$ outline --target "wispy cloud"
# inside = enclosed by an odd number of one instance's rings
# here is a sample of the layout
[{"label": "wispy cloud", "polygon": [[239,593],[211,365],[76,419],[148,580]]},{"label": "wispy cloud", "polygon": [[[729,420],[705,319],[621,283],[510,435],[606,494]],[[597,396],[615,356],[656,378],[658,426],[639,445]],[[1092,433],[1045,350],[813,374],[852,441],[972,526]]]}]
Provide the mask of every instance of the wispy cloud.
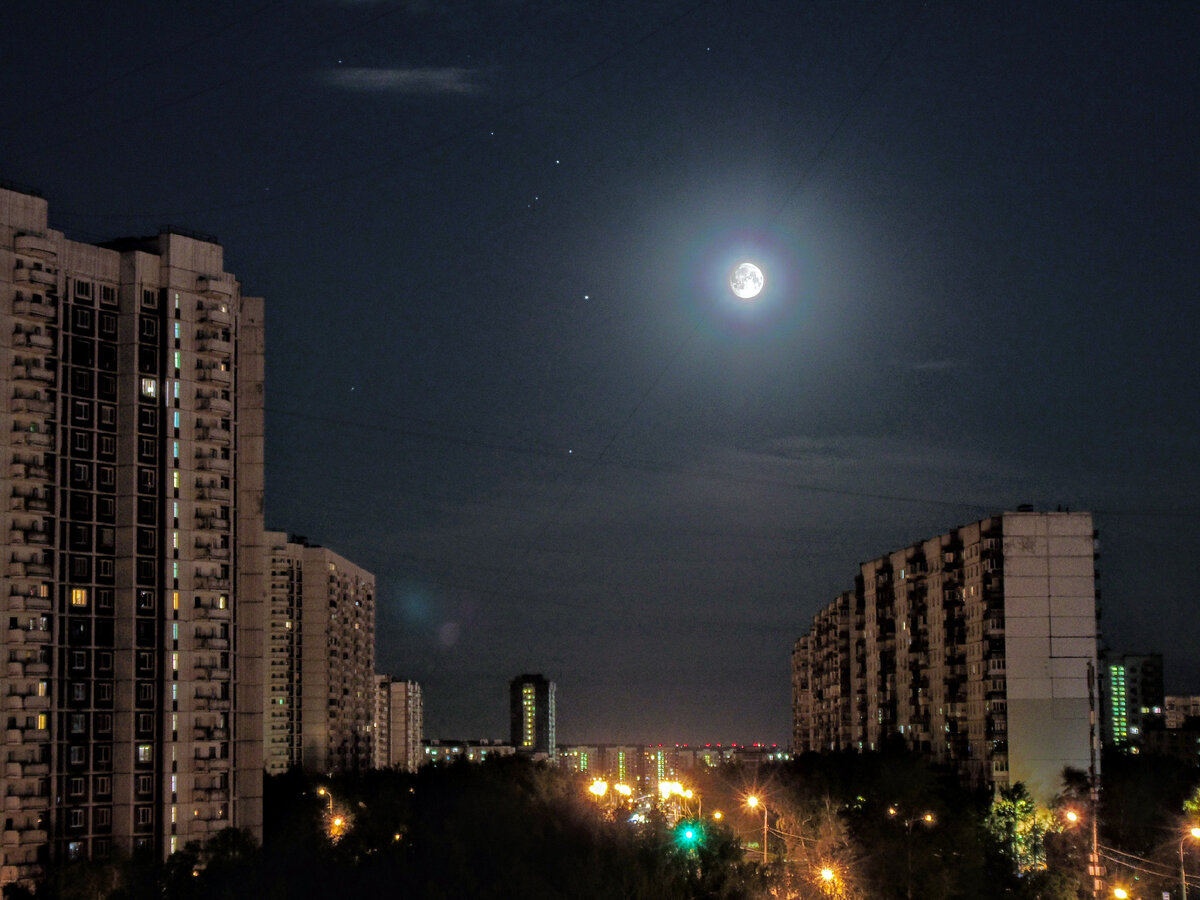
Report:
[{"label": "wispy cloud", "polygon": [[323,81],[335,87],[350,90],[382,92],[413,95],[464,94],[477,93],[483,91],[479,70],[459,67],[423,68],[346,68],[327,70],[323,73]]},{"label": "wispy cloud", "polygon": [[960,361],[953,359],[935,359],[917,363],[911,366],[912,370],[918,372],[943,372],[953,370],[960,367]]}]

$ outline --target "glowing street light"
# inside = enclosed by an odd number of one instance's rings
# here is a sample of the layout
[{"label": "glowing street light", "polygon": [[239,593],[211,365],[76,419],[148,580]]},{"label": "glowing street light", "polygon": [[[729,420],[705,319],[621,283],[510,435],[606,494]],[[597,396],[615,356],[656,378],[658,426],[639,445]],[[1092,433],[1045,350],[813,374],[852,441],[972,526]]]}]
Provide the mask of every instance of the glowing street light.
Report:
[{"label": "glowing street light", "polygon": [[1200,827],[1191,827],[1181,838],[1179,847],[1181,895],[1181,900],[1187,900],[1187,887],[1184,858],[1184,845],[1189,837],[1196,839],[1200,839]]},{"label": "glowing street light", "polygon": [[755,809],[761,805],[763,813],[763,839],[762,843],[763,861],[764,867],[768,861],[768,848],[767,850],[768,836],[767,807],[754,794],[747,798],[746,803],[751,809]]},{"label": "glowing street light", "polygon": [[588,788],[589,792],[599,798],[606,795],[608,788],[608,783],[600,779],[596,779]]},{"label": "glowing street light", "polygon": [[1123,887],[1115,887],[1112,895],[1118,900],[1128,900],[1130,895]]}]

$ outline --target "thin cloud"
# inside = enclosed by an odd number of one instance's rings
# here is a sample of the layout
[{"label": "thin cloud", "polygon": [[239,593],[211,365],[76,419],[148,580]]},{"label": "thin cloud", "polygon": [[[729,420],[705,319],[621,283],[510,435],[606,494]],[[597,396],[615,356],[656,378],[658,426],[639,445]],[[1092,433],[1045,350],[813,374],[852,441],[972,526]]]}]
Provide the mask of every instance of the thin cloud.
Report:
[{"label": "thin cloud", "polygon": [[961,364],[958,360],[950,359],[935,359],[918,363],[912,366],[912,370],[918,372],[943,372],[953,370],[959,368]]},{"label": "thin cloud", "polygon": [[471,94],[484,90],[478,80],[478,70],[458,67],[426,68],[348,68],[329,69],[323,74],[324,81],[332,86],[348,90],[369,91],[414,95]]}]

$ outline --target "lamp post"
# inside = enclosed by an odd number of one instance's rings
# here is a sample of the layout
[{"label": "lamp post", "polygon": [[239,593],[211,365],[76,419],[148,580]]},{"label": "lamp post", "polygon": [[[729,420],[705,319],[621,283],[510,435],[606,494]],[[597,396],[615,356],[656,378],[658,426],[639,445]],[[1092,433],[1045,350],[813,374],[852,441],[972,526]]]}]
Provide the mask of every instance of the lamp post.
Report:
[{"label": "lamp post", "polygon": [[768,839],[768,830],[767,809],[764,802],[763,804],[756,796],[752,795],[748,797],[746,802],[749,807],[753,809],[761,805],[763,812],[763,838],[762,843],[763,863],[766,867],[768,860],[768,851],[767,847]]},{"label": "lamp post", "polygon": [[[908,817],[903,819],[906,832],[907,887],[906,892],[907,900],[912,900],[912,825],[919,820],[929,827],[934,823],[934,817],[931,812],[927,812],[916,818]],[[889,816],[897,817],[900,811],[894,806],[890,806],[887,811]]]},{"label": "lamp post", "polygon": [[320,787],[317,791],[318,795],[326,797],[328,801],[329,811],[330,816],[333,817],[333,798],[331,793],[325,787]]},{"label": "lamp post", "polygon": [[1184,856],[1184,846],[1188,837],[1196,839],[1200,839],[1200,827],[1192,827],[1189,831],[1185,832],[1180,841],[1179,847],[1181,900],[1187,900],[1187,887]]}]

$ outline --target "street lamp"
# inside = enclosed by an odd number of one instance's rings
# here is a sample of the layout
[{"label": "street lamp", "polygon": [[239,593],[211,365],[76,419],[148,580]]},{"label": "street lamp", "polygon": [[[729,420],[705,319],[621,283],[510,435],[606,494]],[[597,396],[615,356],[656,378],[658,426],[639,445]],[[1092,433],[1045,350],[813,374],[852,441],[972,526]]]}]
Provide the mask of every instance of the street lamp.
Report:
[{"label": "street lamp", "polygon": [[763,861],[765,867],[768,861],[768,851],[767,847],[768,839],[768,832],[767,809],[764,803],[761,802],[757,796],[751,795],[746,800],[747,806],[754,809],[761,805],[763,813],[763,839],[762,843]]},{"label": "street lamp", "polygon": [[[918,817],[903,817],[906,833],[907,888],[906,892],[907,900],[912,900],[912,825],[919,820],[929,827],[934,824],[935,818],[931,812],[926,812]],[[889,816],[895,818],[901,816],[896,806],[889,806],[887,812]]]},{"label": "street lamp", "polygon": [[332,818],[333,814],[333,798],[331,793],[324,787],[320,787],[317,791],[318,795],[324,796],[328,799],[329,813]]},{"label": "street lamp", "polygon": [[1185,832],[1180,841],[1179,848],[1180,872],[1181,896],[1181,900],[1187,900],[1187,888],[1184,858],[1184,845],[1188,837],[1196,839],[1200,839],[1200,827],[1192,827],[1189,831]]}]

